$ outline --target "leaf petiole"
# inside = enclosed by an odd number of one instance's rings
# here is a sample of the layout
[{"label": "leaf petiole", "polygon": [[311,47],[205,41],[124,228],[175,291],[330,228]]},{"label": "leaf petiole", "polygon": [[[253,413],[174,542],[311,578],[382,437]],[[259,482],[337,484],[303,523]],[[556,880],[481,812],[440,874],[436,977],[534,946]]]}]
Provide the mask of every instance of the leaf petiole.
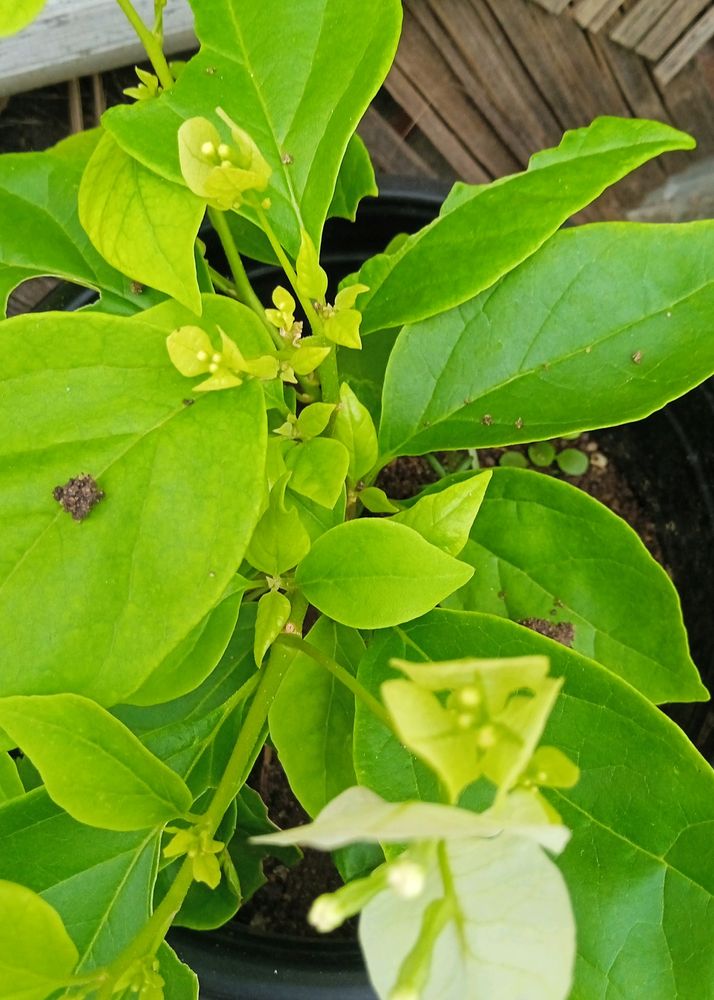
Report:
[{"label": "leaf petiole", "polygon": [[115,0],[134,29],[142,44],[161,84],[165,90],[173,86],[174,79],[163,52],[160,35],[149,29],[133,6],[131,0]]}]

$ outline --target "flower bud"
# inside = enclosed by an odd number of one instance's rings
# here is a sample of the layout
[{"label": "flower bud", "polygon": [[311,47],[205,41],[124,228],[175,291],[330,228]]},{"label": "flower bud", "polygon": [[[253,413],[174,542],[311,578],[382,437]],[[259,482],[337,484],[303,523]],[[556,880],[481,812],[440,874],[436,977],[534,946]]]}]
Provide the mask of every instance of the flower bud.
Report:
[{"label": "flower bud", "polygon": [[425,887],[426,875],[423,867],[417,863],[408,859],[399,859],[389,866],[387,877],[388,884],[398,896],[404,899],[414,899],[421,895]]},{"label": "flower bud", "polygon": [[325,933],[332,931],[341,925],[345,918],[337,901],[330,895],[325,894],[316,898],[313,903],[308,914],[308,922],[320,932]]}]

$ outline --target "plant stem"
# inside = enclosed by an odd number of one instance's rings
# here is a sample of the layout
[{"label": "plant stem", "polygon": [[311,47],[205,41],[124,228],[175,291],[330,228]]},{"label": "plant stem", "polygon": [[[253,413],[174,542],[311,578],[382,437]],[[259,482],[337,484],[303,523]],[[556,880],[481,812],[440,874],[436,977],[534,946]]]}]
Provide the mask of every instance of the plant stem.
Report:
[{"label": "plant stem", "polygon": [[273,649],[266,664],[261,670],[259,683],[228,763],[210,804],[203,818],[203,823],[210,828],[211,835],[215,832],[226,811],[244,783],[248,766],[267,719],[268,713],[281,682],[293,658],[282,651]]},{"label": "plant stem", "polygon": [[303,309],[312,329],[313,333],[319,333],[322,324],[310,300],[301,294],[298,288],[297,275],[289,259],[270,224],[267,217],[260,204],[256,200],[251,202],[262,227]]},{"label": "plant stem", "polygon": [[208,216],[223,247],[234,280],[235,290],[239,299],[256,313],[270,332],[274,342],[279,348],[284,346],[277,331],[271,326],[266,318],[264,309],[251,285],[226,218],[225,213],[209,206]]},{"label": "plant stem", "polygon": [[130,0],[116,0],[119,6],[134,29],[142,44],[161,84],[165,90],[173,86],[174,79],[163,52],[160,40],[147,26],[138,14]]},{"label": "plant stem", "polygon": [[440,478],[444,478],[447,474],[445,469],[433,453],[428,453],[423,456],[427,462]]},{"label": "plant stem", "polygon": [[305,640],[295,635],[283,634],[276,641],[275,645],[289,646],[304,653],[332,674],[346,687],[386,726],[392,731],[391,720],[384,706],[351,674],[335,660]]},{"label": "plant stem", "polygon": [[228,279],[213,267],[209,266],[209,274],[214,287],[218,289],[225,294],[231,297],[238,299],[238,294],[234,283]]},{"label": "plant stem", "polygon": [[339,391],[339,378],[336,354],[336,348],[333,348],[330,353],[318,368],[322,389],[322,400],[327,403],[339,403],[340,398]]}]

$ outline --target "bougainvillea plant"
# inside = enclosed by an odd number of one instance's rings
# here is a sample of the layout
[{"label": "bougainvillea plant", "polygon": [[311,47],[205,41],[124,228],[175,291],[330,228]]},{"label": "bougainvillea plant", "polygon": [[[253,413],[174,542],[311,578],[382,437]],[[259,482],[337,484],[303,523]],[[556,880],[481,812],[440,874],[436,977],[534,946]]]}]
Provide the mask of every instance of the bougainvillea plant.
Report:
[{"label": "bougainvillea plant", "polygon": [[[507,466],[444,477],[408,502],[397,502],[376,484],[379,471],[401,456],[543,441],[644,417],[714,372],[714,225],[563,224],[607,187],[657,154],[693,146],[691,138],[657,122],[600,118],[532,158],[526,171],[483,186],[456,184],[431,225],[396,240],[333,289],[319,259],[327,217],[352,218],[362,197],[376,194],[370,159],[354,130],[392,63],[402,18],[399,0],[192,0],[201,51],[183,65],[168,64],[162,52],[162,1],[151,27],[121,0],[154,65],[95,128],[47,151],[0,157],[0,288],[3,300],[25,278],[50,274],[96,290],[95,302],[75,312],[38,312],[4,320],[0,329],[0,991],[5,1000],[197,998],[197,978],[164,940],[172,924],[207,930],[228,921],[261,882],[264,853],[292,862],[301,843],[332,852],[345,886],[316,897],[309,920],[323,932],[360,912],[360,941],[377,994],[392,1000],[600,1000],[605,997],[698,1000],[713,996],[714,781],[710,768],[657,704],[707,698],[689,653],[675,588],[628,526],[572,485]],[[273,747],[311,824],[278,833],[247,779],[266,742]],[[243,261],[274,266],[270,300],[259,300]],[[0,28],[16,31],[42,3],[0,6]],[[534,619],[564,626],[570,648],[522,625]],[[198,230],[207,215],[226,259],[209,259]]]}]

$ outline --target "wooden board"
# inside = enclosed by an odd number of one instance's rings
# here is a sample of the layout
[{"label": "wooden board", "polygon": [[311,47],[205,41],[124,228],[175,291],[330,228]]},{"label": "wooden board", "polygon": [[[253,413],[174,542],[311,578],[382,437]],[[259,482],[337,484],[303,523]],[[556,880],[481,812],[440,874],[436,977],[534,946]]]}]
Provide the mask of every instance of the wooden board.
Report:
[{"label": "wooden board", "polygon": [[[19,34],[0,40],[0,96],[18,93],[44,85],[145,60],[145,54],[130,25],[114,0],[47,0],[46,6],[39,18]],[[196,44],[193,28],[193,15],[186,0],[171,0],[165,11],[165,48],[169,54],[194,48]],[[135,7],[149,24],[153,19],[153,0],[135,0]]]}]

